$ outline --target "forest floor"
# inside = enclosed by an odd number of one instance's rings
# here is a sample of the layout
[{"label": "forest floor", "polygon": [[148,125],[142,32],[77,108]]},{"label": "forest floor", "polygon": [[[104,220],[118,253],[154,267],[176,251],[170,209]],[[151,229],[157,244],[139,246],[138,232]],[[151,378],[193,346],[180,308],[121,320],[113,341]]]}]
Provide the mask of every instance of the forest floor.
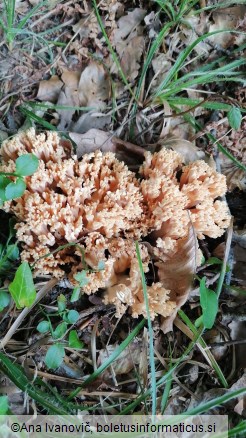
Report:
[{"label": "forest floor", "polygon": [[[154,152],[166,145],[180,153],[186,163],[201,158],[226,176],[228,189],[226,197],[233,219],[227,233],[216,239],[207,238],[199,242],[203,255],[202,265],[198,267],[186,302],[175,318],[172,331],[163,333],[160,315],[153,319],[134,318],[127,312],[119,320],[115,315],[115,306],[104,304],[102,291],[71,303],[71,289],[66,287],[66,282],[55,284],[51,277],[34,280],[36,290],[44,296],[34,308],[20,310],[7,290],[20,264],[21,245],[17,246],[10,215],[0,210],[0,412],[28,413],[74,413],[82,410],[94,414],[143,413],[182,414],[191,412],[229,415],[229,436],[245,436],[246,396],[246,322],[245,305],[246,283],[245,259],[246,237],[245,231],[246,183],[246,94],[245,90],[246,8],[243,1],[218,2],[198,0],[152,1],[69,1],[5,0],[0,6],[0,142],[32,127],[38,132],[55,131],[85,154],[99,148],[115,151],[115,143],[121,149],[120,156],[134,170],[138,164],[140,147]],[[202,314],[200,298],[203,277],[210,291],[218,295],[217,315],[211,328],[201,328],[197,322]],[[54,328],[50,334],[41,324],[45,316]],[[210,310],[214,305],[212,301],[207,303]],[[10,249],[18,248],[8,257]]]}]

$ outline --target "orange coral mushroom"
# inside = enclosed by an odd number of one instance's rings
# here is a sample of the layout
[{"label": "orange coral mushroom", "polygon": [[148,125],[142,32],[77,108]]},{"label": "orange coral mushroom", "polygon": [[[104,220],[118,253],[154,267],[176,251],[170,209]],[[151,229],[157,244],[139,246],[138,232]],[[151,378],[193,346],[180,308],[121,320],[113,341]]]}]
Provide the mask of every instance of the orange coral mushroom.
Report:
[{"label": "orange coral mushroom", "polygon": [[[3,143],[0,152],[3,160],[0,171],[13,172],[15,167],[14,161],[20,154],[32,152],[39,157],[39,167],[34,175],[25,177],[27,187],[22,197],[5,203],[3,209],[14,214],[18,220],[16,227],[18,240],[23,243],[22,259],[34,264],[34,275],[54,275],[59,278],[69,269],[71,282],[75,283],[74,275],[88,266],[87,281],[82,290],[88,294],[96,292],[100,288],[107,289],[106,302],[114,303],[119,317],[129,306],[133,316],[146,315],[146,311],[139,268],[136,256],[134,240],[146,237],[149,247],[140,244],[144,270],[148,273],[152,255],[156,268],[156,281],[147,286],[150,313],[152,318],[157,314],[167,317],[175,314],[175,310],[184,302],[182,288],[174,293],[170,276],[175,275],[175,264],[181,245],[189,247],[188,253],[192,252],[190,233],[192,228],[194,236],[193,243],[197,246],[196,236],[202,240],[204,236],[219,237],[228,228],[230,217],[225,202],[217,199],[225,193],[226,187],[225,177],[212,169],[203,161],[196,161],[182,168],[182,157],[175,151],[164,149],[154,154],[146,152],[144,162],[140,169],[141,179],[132,172],[110,152],[104,154],[99,150],[83,156],[80,161],[73,153],[69,142],[61,140],[54,132],[35,134],[34,128]],[[182,262],[179,266],[180,275],[185,275],[190,285],[195,261],[186,263],[190,270],[182,273]],[[174,271],[169,275],[166,269],[162,269],[164,261]],[[104,270],[97,270],[98,262],[104,262]],[[80,246],[68,246],[71,242]],[[63,250],[57,250],[63,244]],[[188,287],[185,281],[186,292]]]}]

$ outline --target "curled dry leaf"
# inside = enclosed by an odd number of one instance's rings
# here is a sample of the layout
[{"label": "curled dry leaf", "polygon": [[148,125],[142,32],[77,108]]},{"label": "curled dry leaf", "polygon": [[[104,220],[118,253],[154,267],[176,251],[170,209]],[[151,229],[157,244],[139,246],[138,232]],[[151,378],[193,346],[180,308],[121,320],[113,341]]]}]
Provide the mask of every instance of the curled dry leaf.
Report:
[{"label": "curled dry leaf", "polygon": [[37,98],[38,99],[42,101],[48,101],[54,103],[56,103],[60,92],[63,85],[63,82],[59,79],[57,75],[53,75],[49,80],[43,80],[40,82],[38,91]]},{"label": "curled dry leaf", "polygon": [[196,268],[199,264],[201,256],[200,252],[198,248],[198,244],[194,229],[191,225],[190,227],[188,235],[182,239],[178,239],[177,248],[175,252],[171,257],[167,257],[166,261],[159,261],[155,263],[158,269],[158,276],[160,280],[170,292],[170,299],[176,303],[176,309],[170,316],[164,319],[161,327],[164,333],[166,333],[172,329],[173,322],[176,316],[178,311],[187,300],[190,292]]}]

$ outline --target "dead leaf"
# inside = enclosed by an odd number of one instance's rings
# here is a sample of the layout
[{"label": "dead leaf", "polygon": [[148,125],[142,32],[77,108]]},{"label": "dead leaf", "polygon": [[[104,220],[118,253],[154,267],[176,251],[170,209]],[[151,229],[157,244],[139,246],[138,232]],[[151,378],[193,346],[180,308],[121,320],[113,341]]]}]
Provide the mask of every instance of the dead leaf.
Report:
[{"label": "dead leaf", "polygon": [[154,71],[154,76],[151,83],[151,88],[153,89],[159,86],[161,83],[165,78],[165,76],[170,69],[171,67],[171,63],[168,59],[168,58],[167,54],[163,53],[161,53],[161,54],[154,58],[152,62],[152,66]]},{"label": "dead leaf", "polygon": [[[129,373],[133,369],[134,365],[139,364],[140,359],[140,355],[142,347],[142,343],[138,340],[134,340],[119,356],[118,359],[114,361],[112,365],[115,375],[120,375]],[[114,352],[118,345],[109,345],[106,349],[102,349],[99,354],[98,361],[97,365],[99,366],[107,360],[110,355]]]},{"label": "dead leaf", "polygon": [[165,334],[166,333],[172,330],[173,323],[178,311],[187,300],[191,289],[194,275],[196,271],[198,255],[198,243],[192,227],[190,227],[189,232],[187,236],[177,241],[177,249],[174,255],[169,258],[164,262],[156,262],[155,264],[158,269],[158,279],[164,284],[166,289],[170,290],[170,300],[176,302],[176,309],[172,315],[164,319],[161,328]]},{"label": "dead leaf", "polygon": [[56,74],[48,80],[43,80],[40,82],[38,91],[37,98],[38,99],[42,101],[48,101],[54,103],[56,103],[61,89],[63,85],[63,83]]},{"label": "dead leaf", "polygon": [[122,42],[141,22],[144,18],[146,14],[146,10],[144,10],[140,8],[135,8],[133,11],[122,17],[117,21],[118,28],[113,31],[111,38],[112,44],[117,48],[118,43]]},{"label": "dead leaf", "polygon": [[104,131],[97,129],[92,128],[84,134],[80,134],[72,132],[69,133],[70,138],[75,142],[77,147],[76,152],[79,159],[86,153],[94,152],[95,150],[99,149],[104,152],[110,151],[115,152],[116,148],[111,138],[110,134]]},{"label": "dead leaf", "polygon": [[80,19],[76,24],[72,26],[73,32],[79,34],[81,40],[85,38],[96,36],[99,32],[99,27],[97,19],[93,11],[91,11],[88,15]]},{"label": "dead leaf", "polygon": [[[119,55],[121,67],[126,77],[129,81],[133,81],[137,77],[140,66],[139,62],[143,52],[144,48],[144,36],[135,36],[126,42],[122,42],[118,43],[117,47],[117,51]],[[118,68],[114,63],[111,69],[111,73],[118,73]]]},{"label": "dead leaf", "polygon": [[80,104],[81,106],[94,107],[98,109],[102,109],[106,107],[105,100],[109,99],[110,93],[110,85],[108,76],[105,71],[104,67],[100,64],[94,61],[93,61],[84,69],[81,75],[78,87],[78,92]]},{"label": "dead leaf", "polygon": [[[209,26],[209,32],[221,30],[226,30],[230,29],[235,30],[237,29],[237,25],[240,19],[242,19],[246,13],[246,5],[238,5],[228,8],[220,9],[213,12],[212,16],[214,23]],[[238,45],[242,44],[245,39],[245,35],[235,34],[222,32],[220,33],[209,37],[209,41],[213,42],[215,44],[219,45],[224,48],[226,48],[234,44]]]},{"label": "dead leaf", "polygon": [[[139,26],[141,22],[146,14],[146,11],[139,8],[137,8],[118,20],[118,27],[112,34],[111,40],[113,47],[114,45],[119,56],[121,67],[126,77],[130,82],[134,80],[138,74],[139,66],[140,68],[139,62],[144,49],[144,44],[143,29]],[[110,73],[118,73],[118,67],[114,64],[110,58]]]},{"label": "dead leaf", "polygon": [[194,144],[189,141],[175,137],[171,137],[171,138],[165,140],[161,142],[162,146],[168,149],[171,149],[179,153],[183,158],[184,165],[189,163],[197,160],[204,159],[205,155],[205,153],[204,152],[199,150]]},{"label": "dead leaf", "polygon": [[[65,70],[61,77],[64,85],[58,96],[57,105],[72,107],[78,106],[80,105],[78,93],[78,87],[80,75],[81,73],[77,71],[69,71]],[[72,118],[76,110],[74,109],[57,109],[57,112],[60,116],[60,121],[58,125],[58,129],[63,130],[69,130],[72,123]]]},{"label": "dead leaf", "polygon": [[[68,87],[64,87],[64,91],[61,91],[58,98],[57,105],[74,107],[72,106],[79,106],[78,95],[74,93],[72,89]],[[60,121],[58,127],[59,130],[68,130],[72,122],[72,118],[76,110],[74,109],[57,109],[57,112],[60,116]]]},{"label": "dead leaf", "polygon": [[91,129],[93,128],[98,129],[103,129],[111,123],[111,115],[106,114],[98,112],[88,112],[83,114],[82,114],[76,122],[70,125],[70,130],[81,134],[85,133]]}]

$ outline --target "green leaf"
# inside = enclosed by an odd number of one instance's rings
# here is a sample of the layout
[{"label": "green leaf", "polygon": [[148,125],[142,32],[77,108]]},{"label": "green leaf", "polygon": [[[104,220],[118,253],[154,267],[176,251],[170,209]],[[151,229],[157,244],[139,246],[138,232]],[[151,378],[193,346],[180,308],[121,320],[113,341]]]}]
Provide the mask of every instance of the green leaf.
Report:
[{"label": "green leaf", "polygon": [[9,290],[14,301],[18,309],[25,307],[30,307],[34,302],[36,298],[36,292],[34,284],[31,270],[29,265],[27,262],[23,262],[18,268],[15,274],[14,280],[9,286]]},{"label": "green leaf", "polygon": [[74,302],[78,301],[78,300],[80,297],[80,287],[75,287],[73,290],[70,300],[70,302]]},{"label": "green leaf", "polygon": [[0,198],[3,202],[4,201],[6,200],[5,191],[6,188],[11,181],[9,178],[3,175],[0,175]]},{"label": "green leaf", "polygon": [[86,270],[84,270],[80,272],[75,275],[74,274],[75,281],[76,279],[79,283],[80,287],[82,287],[89,283],[89,280],[86,275],[87,274]]},{"label": "green leaf", "polygon": [[38,324],[37,329],[40,333],[45,333],[50,331],[50,325],[49,321],[43,320],[45,321],[42,321]]},{"label": "green leaf", "polygon": [[54,339],[58,339],[62,337],[63,337],[66,332],[67,328],[67,326],[66,322],[63,322],[59,324],[53,332],[53,337]]},{"label": "green leaf", "polygon": [[19,250],[17,246],[18,245],[12,244],[10,246],[9,244],[6,250],[6,254],[7,258],[13,261],[17,260],[19,256]]},{"label": "green leaf", "polygon": [[67,315],[66,317],[67,321],[71,324],[74,324],[78,321],[79,317],[79,313],[75,310],[70,310]]},{"label": "green leaf", "polygon": [[240,128],[242,119],[242,115],[240,109],[234,106],[232,106],[232,107],[228,113],[228,115],[227,115],[230,126],[234,129],[237,130]]},{"label": "green leaf", "polygon": [[45,357],[45,362],[46,366],[50,369],[55,369],[59,367],[63,361],[65,354],[65,350],[62,344],[54,344],[56,345],[52,345],[48,350]]},{"label": "green leaf", "polygon": [[206,281],[206,277],[203,277],[201,281],[200,282],[200,302],[202,309],[203,324],[205,328],[210,329],[213,325],[215,321],[218,310],[218,299],[217,295],[214,291],[207,288],[205,283]]},{"label": "green leaf", "polygon": [[7,292],[3,291],[1,292],[0,293],[0,312],[6,307],[9,305],[10,301],[10,296]]},{"label": "green leaf", "polygon": [[61,313],[66,309],[66,297],[62,294],[57,298],[58,308],[58,312]]},{"label": "green leaf", "polygon": [[221,260],[216,257],[211,257],[205,262],[207,266],[208,265],[217,265],[215,264],[221,265],[223,263],[222,260]]},{"label": "green leaf", "polygon": [[80,349],[84,347],[84,343],[79,340],[78,335],[76,330],[71,330],[69,334],[69,347],[71,348]]},{"label": "green leaf", "polygon": [[29,154],[25,154],[20,156],[17,158],[15,163],[16,165],[16,169],[15,173],[19,176],[28,176],[33,174],[37,169],[39,164],[39,160],[38,159],[34,154],[30,153]]},{"label": "green leaf", "polygon": [[6,415],[8,411],[9,408],[8,403],[8,397],[6,396],[0,396],[0,415]]},{"label": "green leaf", "polygon": [[20,177],[21,178],[17,178],[15,182],[10,182],[7,186],[5,190],[5,196],[6,200],[9,200],[17,198],[22,196],[26,188],[26,184],[24,180]]}]

